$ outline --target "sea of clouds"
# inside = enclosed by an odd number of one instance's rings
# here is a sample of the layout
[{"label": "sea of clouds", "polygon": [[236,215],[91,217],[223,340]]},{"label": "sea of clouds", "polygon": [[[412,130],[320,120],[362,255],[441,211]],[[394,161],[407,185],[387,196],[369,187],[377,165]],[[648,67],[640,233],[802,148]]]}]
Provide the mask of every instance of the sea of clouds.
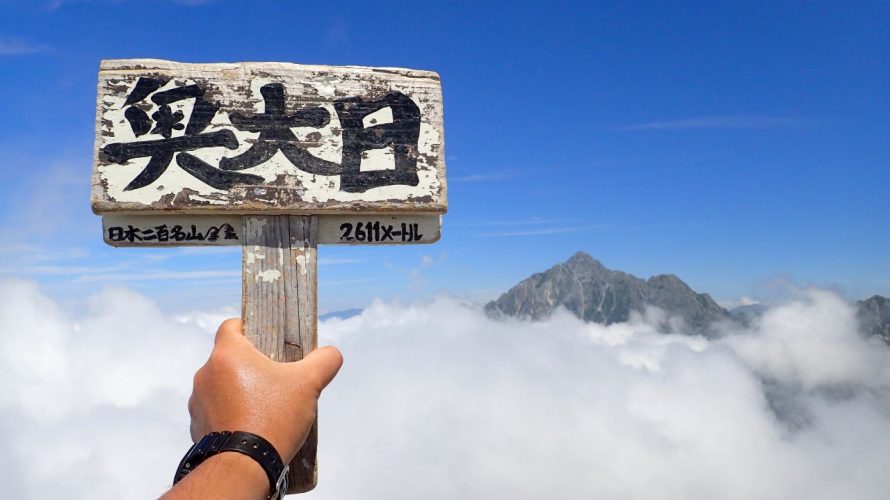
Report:
[{"label": "sea of clouds", "polygon": [[[853,309],[833,292],[802,290],[796,300],[774,309],[748,328],[730,327],[720,340],[657,332],[664,319],[657,310],[613,326],[585,324],[563,311],[544,322],[491,321],[478,308],[447,297],[415,304],[377,302],[354,318],[322,322],[320,342],[339,346],[346,360],[341,373],[323,395],[320,408],[319,485],[307,498],[330,499],[791,499],[888,499],[890,482],[890,348],[859,335]],[[0,435],[5,437],[0,457],[0,498],[141,499],[157,497],[168,487],[177,463],[189,445],[186,403],[195,369],[207,358],[217,323],[238,311],[221,309],[171,317],[140,293],[110,288],[91,297],[74,312],[51,300],[30,281],[0,280]]]}]

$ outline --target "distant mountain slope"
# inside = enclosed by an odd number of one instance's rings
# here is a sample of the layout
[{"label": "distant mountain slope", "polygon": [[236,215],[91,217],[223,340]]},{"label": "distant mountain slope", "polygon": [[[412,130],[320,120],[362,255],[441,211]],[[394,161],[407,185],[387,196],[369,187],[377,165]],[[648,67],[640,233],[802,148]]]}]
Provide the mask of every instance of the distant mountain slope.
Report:
[{"label": "distant mountain slope", "polygon": [[583,320],[604,324],[610,324],[626,321],[633,311],[642,312],[648,304],[663,309],[673,316],[681,317],[696,332],[707,333],[710,326],[716,321],[729,319],[729,314],[708,295],[696,293],[675,275],[660,275],[644,280],[623,272],[610,270],[584,252],[579,252],[564,263],[557,265],[542,273],[537,273],[524,280],[498,298],[485,306],[486,312],[493,316],[507,316],[531,319],[540,319],[548,316],[559,306],[563,306]]},{"label": "distant mountain slope", "polygon": [[344,310],[331,312],[320,315],[318,319],[321,321],[325,321],[333,318],[344,320],[358,315],[362,313],[362,309],[353,308]]},{"label": "distant mountain slope", "polygon": [[745,326],[750,326],[752,322],[760,318],[770,308],[763,304],[757,303],[755,304],[750,304],[736,307],[729,310],[730,316]]},{"label": "distant mountain slope", "polygon": [[885,342],[890,344],[890,299],[879,295],[876,295],[868,299],[857,302],[858,309],[857,313],[862,329],[865,333],[879,337]]},{"label": "distant mountain slope", "polygon": [[[868,299],[859,301],[854,304],[861,331],[864,335],[877,337],[890,346],[890,298],[876,295]],[[732,317],[744,325],[749,326],[755,321],[760,319],[770,308],[761,304],[736,307],[728,312]]]}]

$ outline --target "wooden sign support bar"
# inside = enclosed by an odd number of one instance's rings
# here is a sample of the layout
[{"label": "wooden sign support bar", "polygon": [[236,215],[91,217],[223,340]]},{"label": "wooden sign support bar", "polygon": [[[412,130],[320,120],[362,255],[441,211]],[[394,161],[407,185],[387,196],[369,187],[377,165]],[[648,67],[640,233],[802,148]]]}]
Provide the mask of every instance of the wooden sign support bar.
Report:
[{"label": "wooden sign support bar", "polygon": [[[317,347],[317,216],[245,216],[242,220],[242,278],[243,282],[242,313],[245,334],[260,351],[275,361],[298,361]],[[301,493],[313,489],[317,482],[317,420],[303,446],[291,463],[288,478],[288,493]]]}]

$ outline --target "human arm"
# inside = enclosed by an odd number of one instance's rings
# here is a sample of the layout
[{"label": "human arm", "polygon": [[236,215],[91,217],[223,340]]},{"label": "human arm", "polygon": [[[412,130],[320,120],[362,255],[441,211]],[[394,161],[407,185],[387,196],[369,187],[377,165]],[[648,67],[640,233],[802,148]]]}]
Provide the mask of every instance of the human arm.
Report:
[{"label": "human arm", "polygon": [[[342,357],[336,348],[326,347],[314,351],[300,361],[292,363],[280,363],[270,360],[252,346],[243,334],[241,320],[234,319],[225,321],[219,328],[211,356],[195,375],[193,393],[188,405],[191,416],[191,437],[196,442],[209,432],[230,431],[246,431],[261,436],[271,443],[287,464],[303,444],[315,419],[318,399],[321,392],[334,377],[342,364]],[[225,498],[236,499],[262,499],[269,494],[269,481],[260,465],[252,459],[238,453],[226,452],[210,457],[163,496],[165,500]]]}]

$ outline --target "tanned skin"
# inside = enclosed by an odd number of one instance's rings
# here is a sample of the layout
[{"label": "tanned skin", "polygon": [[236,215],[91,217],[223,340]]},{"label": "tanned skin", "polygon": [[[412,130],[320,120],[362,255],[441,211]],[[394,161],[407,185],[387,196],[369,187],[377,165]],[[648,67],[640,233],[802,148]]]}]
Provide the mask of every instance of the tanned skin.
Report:
[{"label": "tanned skin", "polygon": [[[302,446],[316,417],[318,399],[322,391],[336,375],[342,363],[342,356],[335,347],[320,347],[299,362],[283,363],[272,361],[257,350],[245,337],[240,319],[228,319],[220,326],[210,358],[195,374],[193,392],[188,404],[191,420],[191,436],[194,442],[213,431],[246,431],[262,436],[274,446],[287,464]],[[260,465],[249,457],[236,452],[224,452],[209,458],[162,496],[163,500],[192,500],[205,499],[258,500],[266,498],[270,490],[269,480]]]}]

